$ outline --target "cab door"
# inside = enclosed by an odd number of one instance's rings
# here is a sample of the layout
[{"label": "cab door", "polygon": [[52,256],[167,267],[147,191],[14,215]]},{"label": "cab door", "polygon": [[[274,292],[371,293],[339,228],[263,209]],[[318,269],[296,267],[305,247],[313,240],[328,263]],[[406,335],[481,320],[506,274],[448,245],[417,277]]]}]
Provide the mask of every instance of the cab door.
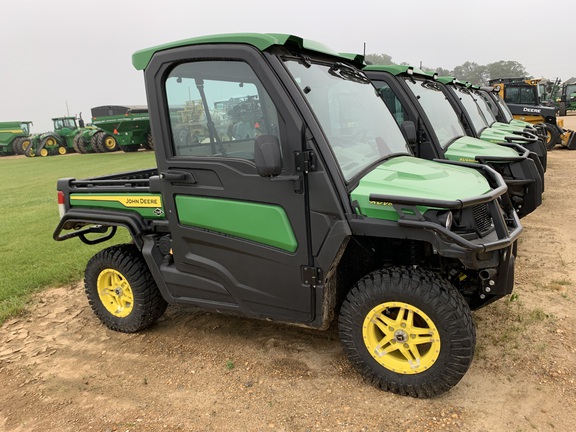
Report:
[{"label": "cab door", "polygon": [[[170,228],[173,262],[165,263],[161,269],[169,290],[175,301],[197,304],[207,308],[237,310],[243,314],[297,322],[310,322],[313,318],[314,303],[312,288],[303,274],[311,261],[308,247],[307,196],[294,163],[294,154],[303,148],[303,123],[281,87],[269,69],[261,53],[252,48],[214,46],[208,50],[202,47],[188,47],[155,57],[146,73],[155,75],[154,86],[147,87],[149,102],[161,108],[158,113],[151,109],[152,128],[156,142],[163,143],[157,151],[158,166],[162,181],[164,207]],[[274,136],[280,142],[283,164],[282,173],[274,179],[259,177],[254,160],[254,141],[260,135]]]}]

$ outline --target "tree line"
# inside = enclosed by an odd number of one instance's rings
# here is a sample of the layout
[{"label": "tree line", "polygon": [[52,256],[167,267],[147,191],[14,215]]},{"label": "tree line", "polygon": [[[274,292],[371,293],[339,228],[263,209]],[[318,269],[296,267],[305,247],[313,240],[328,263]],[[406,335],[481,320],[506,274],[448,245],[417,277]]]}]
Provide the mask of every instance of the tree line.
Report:
[{"label": "tree line", "polygon": [[[515,61],[506,61],[503,60],[485,65],[481,65],[477,63],[468,61],[458,66],[451,70],[439,67],[436,68],[419,65],[411,65],[426,71],[436,72],[441,76],[454,76],[460,80],[464,81],[468,81],[474,84],[487,84],[490,79],[509,77],[528,77],[529,75],[523,65]],[[377,65],[394,65],[391,56],[384,54],[369,54],[365,57],[368,62]],[[404,62],[399,65],[410,65]]]}]

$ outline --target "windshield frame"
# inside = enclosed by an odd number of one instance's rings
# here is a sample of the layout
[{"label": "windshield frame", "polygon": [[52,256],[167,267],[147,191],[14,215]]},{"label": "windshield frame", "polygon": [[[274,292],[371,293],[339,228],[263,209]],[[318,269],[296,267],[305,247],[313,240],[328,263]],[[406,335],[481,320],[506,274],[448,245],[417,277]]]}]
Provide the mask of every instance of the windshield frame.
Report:
[{"label": "windshield frame", "polygon": [[486,129],[489,127],[487,122],[478,105],[473,94],[467,88],[451,84],[447,85],[453,90],[455,95],[460,101],[471,123],[471,125],[478,136]]}]

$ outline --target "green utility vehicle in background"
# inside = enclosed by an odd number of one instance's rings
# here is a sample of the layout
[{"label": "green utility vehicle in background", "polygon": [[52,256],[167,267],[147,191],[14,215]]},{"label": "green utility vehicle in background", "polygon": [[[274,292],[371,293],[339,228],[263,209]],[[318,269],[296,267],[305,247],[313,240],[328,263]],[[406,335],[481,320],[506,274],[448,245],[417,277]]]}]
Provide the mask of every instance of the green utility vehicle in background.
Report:
[{"label": "green utility vehicle in background", "polygon": [[[383,390],[416,397],[432,397],[446,392],[460,381],[472,362],[476,336],[471,310],[483,307],[513,291],[516,242],[522,229],[501,175],[486,165],[415,159],[401,131],[358,62],[351,62],[326,46],[291,35],[271,34],[229,34],[194,38],[139,51],[133,55],[133,65],[144,74],[158,168],[82,180],[61,178],[57,185],[61,219],[54,233],[55,241],[77,237],[90,245],[111,239],[120,225],[130,231],[132,243],[105,248],[88,262],[85,274],[85,290],[93,311],[106,326],[119,332],[136,332],[153,324],[170,304],[189,304],[212,310],[326,330],[337,319],[341,341],[351,362],[367,380]],[[178,137],[180,123],[171,115],[191,100],[203,101],[205,140],[182,143]],[[242,97],[241,116],[221,112],[218,102]]]},{"label": "green utility vehicle in background", "polygon": [[576,83],[569,83],[562,85],[559,89],[558,103],[559,115],[562,116],[566,116],[568,111],[572,111],[576,110]]},{"label": "green utility vehicle in background", "polygon": [[519,128],[515,131],[509,132],[502,128],[494,128],[489,125],[477,103],[478,96],[474,94],[474,90],[470,88],[470,85],[462,82],[452,77],[439,77],[438,81],[443,84],[449,91],[445,93],[447,97],[463,121],[467,134],[485,141],[496,143],[508,142],[518,144],[526,148],[537,155],[545,173],[547,165],[547,148],[541,139],[536,135]]},{"label": "green utility vehicle in background", "polygon": [[9,122],[0,122],[0,155],[24,154],[25,149],[31,143],[28,137],[30,134],[30,126],[32,125],[32,121],[11,121]]},{"label": "green utility vehicle in background", "polygon": [[92,124],[93,125],[105,131],[116,140],[120,149],[125,152],[132,152],[137,151],[142,147],[146,149],[153,149],[153,143],[147,106],[129,106],[107,105],[91,108]]},{"label": "green utility vehicle in background", "polygon": [[85,153],[94,152],[107,152],[116,151],[118,148],[115,138],[103,130],[92,126],[85,126],[84,121],[73,116],[52,118],[54,126],[53,131],[31,136],[31,145],[27,148],[25,153],[27,157],[41,156],[62,155],[71,152]]},{"label": "green utility vehicle in background", "polygon": [[416,156],[431,160],[440,158],[451,160],[486,164],[501,174],[507,183],[509,196],[519,216],[523,217],[535,210],[542,203],[543,179],[544,173],[538,170],[539,158],[520,145],[510,143],[496,144],[467,136],[459,117],[444,93],[447,89],[437,82],[438,75],[407,66],[400,65],[386,66],[370,65],[363,69],[375,86],[397,122],[404,131],[411,131],[412,138],[408,139]]}]

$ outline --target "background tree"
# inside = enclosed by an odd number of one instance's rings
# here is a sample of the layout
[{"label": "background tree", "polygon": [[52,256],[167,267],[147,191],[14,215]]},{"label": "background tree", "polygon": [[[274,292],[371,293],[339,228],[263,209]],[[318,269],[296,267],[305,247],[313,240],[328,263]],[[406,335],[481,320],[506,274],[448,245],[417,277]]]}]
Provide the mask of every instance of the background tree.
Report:
[{"label": "background tree", "polygon": [[468,81],[474,84],[483,84],[487,82],[489,77],[488,73],[487,66],[477,64],[477,63],[468,61],[460,65],[455,67],[452,74],[458,79],[464,81]]},{"label": "background tree", "polygon": [[392,59],[390,55],[384,54],[367,54],[365,57],[366,61],[370,63],[370,64],[379,65],[393,65]]},{"label": "background tree", "polygon": [[509,77],[518,78],[526,77],[528,75],[523,65],[515,61],[504,61],[502,60],[497,62],[491,63],[486,66],[487,72],[490,79],[503,78]]}]

